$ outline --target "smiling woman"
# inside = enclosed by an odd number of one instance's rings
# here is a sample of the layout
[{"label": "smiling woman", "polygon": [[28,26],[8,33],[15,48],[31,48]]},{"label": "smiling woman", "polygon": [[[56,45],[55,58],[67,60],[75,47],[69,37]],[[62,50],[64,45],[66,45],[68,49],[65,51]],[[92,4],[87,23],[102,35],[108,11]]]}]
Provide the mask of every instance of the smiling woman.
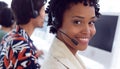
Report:
[{"label": "smiling woman", "polygon": [[86,69],[86,67],[79,56],[79,54],[77,52],[78,50],[81,51],[85,50],[87,47],[90,39],[95,35],[96,31],[95,26],[94,24],[96,20],[99,16],[100,15],[99,11],[99,7],[98,0],[51,0],[48,7],[46,12],[48,13],[48,25],[51,26],[50,31],[51,33],[56,34],[56,38],[54,39],[50,49],[47,57],[41,68],[42,69]]}]

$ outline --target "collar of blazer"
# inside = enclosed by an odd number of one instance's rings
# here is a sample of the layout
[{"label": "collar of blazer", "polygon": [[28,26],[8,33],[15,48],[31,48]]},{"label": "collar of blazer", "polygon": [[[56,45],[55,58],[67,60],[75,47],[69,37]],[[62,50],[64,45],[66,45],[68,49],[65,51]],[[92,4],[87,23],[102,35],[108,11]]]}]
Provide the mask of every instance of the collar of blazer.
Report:
[{"label": "collar of blazer", "polygon": [[52,56],[53,57],[59,62],[63,65],[68,69],[85,69],[85,67],[83,63],[80,58],[81,57],[76,56],[78,55],[78,53],[74,56],[72,53],[66,46],[63,42],[56,38],[55,38],[51,48],[50,51],[50,52]]}]

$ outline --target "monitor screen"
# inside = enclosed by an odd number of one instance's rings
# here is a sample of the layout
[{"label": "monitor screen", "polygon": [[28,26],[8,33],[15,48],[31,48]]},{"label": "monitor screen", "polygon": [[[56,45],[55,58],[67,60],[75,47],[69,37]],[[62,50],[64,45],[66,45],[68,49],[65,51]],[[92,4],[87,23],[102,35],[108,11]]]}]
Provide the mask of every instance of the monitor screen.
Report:
[{"label": "monitor screen", "polygon": [[103,50],[110,52],[112,51],[112,49],[114,38],[115,33],[116,29],[116,27],[118,20],[118,16],[116,15],[101,15],[99,19],[97,20],[95,24],[96,28],[96,33],[94,37],[90,40],[89,45]]}]

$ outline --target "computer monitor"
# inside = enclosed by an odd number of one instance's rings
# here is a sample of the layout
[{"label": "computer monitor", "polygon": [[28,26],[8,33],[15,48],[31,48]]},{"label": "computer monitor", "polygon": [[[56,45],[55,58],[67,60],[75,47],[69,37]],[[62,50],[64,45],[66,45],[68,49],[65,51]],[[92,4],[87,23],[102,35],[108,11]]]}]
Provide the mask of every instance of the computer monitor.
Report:
[{"label": "computer monitor", "polygon": [[101,15],[99,19],[96,21],[95,26],[97,31],[96,32],[95,36],[90,40],[89,45],[90,45],[97,48],[110,52],[112,51],[112,49],[114,38],[115,33],[118,20],[118,17],[120,16],[116,15],[110,15],[105,14]]},{"label": "computer monitor", "polygon": [[102,13],[102,14],[98,20],[95,24],[96,28],[97,31],[95,36],[90,40],[89,45],[87,49],[84,51],[79,53],[81,54],[93,60],[94,60],[99,63],[104,65],[105,69],[109,69],[113,66],[114,66],[113,62],[114,63],[118,60],[115,60],[117,53],[115,53],[119,50],[118,49],[120,50],[120,41],[119,43],[120,39],[120,15],[117,13]]}]

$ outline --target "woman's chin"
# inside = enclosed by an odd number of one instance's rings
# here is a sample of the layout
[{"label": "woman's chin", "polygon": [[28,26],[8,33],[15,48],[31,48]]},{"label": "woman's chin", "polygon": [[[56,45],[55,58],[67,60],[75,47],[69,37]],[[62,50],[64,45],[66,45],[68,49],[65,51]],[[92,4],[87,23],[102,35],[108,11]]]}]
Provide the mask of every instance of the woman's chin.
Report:
[{"label": "woman's chin", "polygon": [[83,51],[87,49],[88,45],[83,45],[85,46],[79,46],[78,50]]}]

